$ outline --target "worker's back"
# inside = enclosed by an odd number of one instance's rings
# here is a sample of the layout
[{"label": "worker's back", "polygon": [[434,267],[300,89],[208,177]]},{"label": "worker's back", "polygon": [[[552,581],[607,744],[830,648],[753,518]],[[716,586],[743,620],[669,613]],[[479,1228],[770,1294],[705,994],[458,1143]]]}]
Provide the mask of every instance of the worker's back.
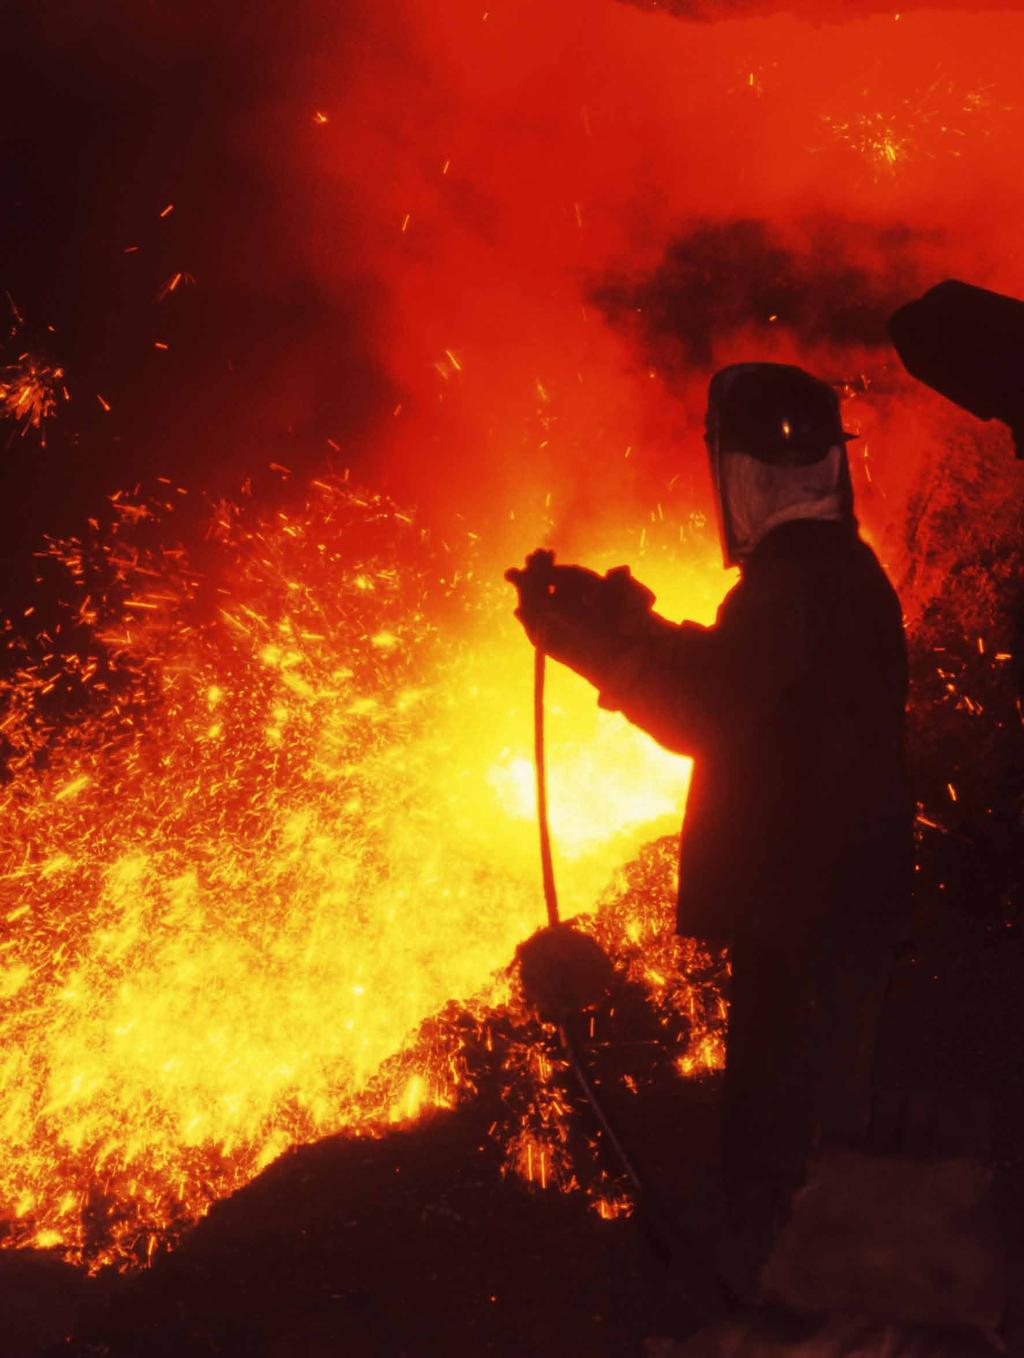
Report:
[{"label": "worker's back", "polygon": [[736,930],[763,938],[852,910],[868,927],[899,930],[905,923],[910,877],[912,811],[904,765],[903,716],[907,685],[905,649],[899,603],[871,549],[858,538],[852,524],[795,519],[771,531],[744,564],[743,578],[723,603],[715,629],[720,653],[743,658],[742,682],[733,682],[698,750],[682,840],[679,913],[680,933],[730,938]]}]

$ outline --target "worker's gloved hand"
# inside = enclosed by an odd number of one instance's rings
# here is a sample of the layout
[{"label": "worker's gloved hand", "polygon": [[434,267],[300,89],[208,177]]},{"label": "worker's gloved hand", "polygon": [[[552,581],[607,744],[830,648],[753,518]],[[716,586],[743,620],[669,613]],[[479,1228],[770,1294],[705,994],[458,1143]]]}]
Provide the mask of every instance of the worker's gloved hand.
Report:
[{"label": "worker's gloved hand", "polygon": [[612,964],[600,946],[588,935],[564,922],[539,930],[518,947],[516,954],[526,1001],[545,1021],[558,1022],[599,1001],[608,989],[613,976]]},{"label": "worker's gloved hand", "polygon": [[631,616],[648,612],[655,596],[631,577],[628,567],[617,567],[603,576],[578,565],[556,565],[552,551],[539,550],[527,557],[525,569],[510,568],[505,577],[519,590],[519,605],[515,613],[535,646],[599,685],[618,655]]}]

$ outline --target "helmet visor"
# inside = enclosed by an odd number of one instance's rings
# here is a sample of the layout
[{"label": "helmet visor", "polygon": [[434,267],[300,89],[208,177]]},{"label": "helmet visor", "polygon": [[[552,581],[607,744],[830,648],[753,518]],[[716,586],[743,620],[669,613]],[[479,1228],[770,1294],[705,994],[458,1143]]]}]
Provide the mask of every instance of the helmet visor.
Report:
[{"label": "helmet visor", "polygon": [[750,363],[733,365],[717,372],[710,383],[705,429],[723,556],[727,566],[741,561],[773,526],[793,518],[852,519],[852,498],[845,444],[851,436],[842,430],[837,397],[830,387],[798,368],[778,364]]}]

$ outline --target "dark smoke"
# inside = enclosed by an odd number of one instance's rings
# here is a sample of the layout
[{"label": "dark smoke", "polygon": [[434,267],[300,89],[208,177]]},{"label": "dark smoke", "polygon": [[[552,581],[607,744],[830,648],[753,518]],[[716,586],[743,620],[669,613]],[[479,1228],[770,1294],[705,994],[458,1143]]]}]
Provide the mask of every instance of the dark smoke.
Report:
[{"label": "dark smoke", "polygon": [[918,286],[922,251],[938,236],[903,226],[852,226],[824,220],[809,224],[802,233],[783,233],[762,219],[698,224],[671,245],[655,271],[642,278],[606,281],[594,292],[594,299],[613,323],[634,335],[645,362],[665,368],[683,364],[700,369],[710,368],[730,337],[739,333],[773,343],[782,335],[801,348],[889,349],[886,323],[893,310]]}]

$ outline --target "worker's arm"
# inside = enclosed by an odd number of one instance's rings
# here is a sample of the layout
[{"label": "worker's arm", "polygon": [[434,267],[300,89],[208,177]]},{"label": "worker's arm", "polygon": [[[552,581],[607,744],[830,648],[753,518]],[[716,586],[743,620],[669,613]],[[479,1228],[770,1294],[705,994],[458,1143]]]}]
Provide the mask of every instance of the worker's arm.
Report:
[{"label": "worker's arm", "polygon": [[805,618],[800,594],[789,581],[745,586],[726,602],[714,627],[672,623],[651,611],[652,595],[630,577],[624,568],[603,577],[576,567],[555,567],[564,583],[550,583],[531,598],[517,572],[511,577],[522,589],[519,615],[534,643],[597,686],[602,707],[620,712],[671,751],[693,755],[724,732],[739,736],[745,727],[762,719],[798,679],[805,666]]},{"label": "worker's arm", "polygon": [[675,624],[651,612],[622,641],[612,662],[594,681],[599,690],[599,705],[607,710],[618,711],[670,751],[691,756],[697,753],[712,731],[718,706],[714,698],[714,676],[720,667],[716,631],[691,622]]},{"label": "worker's arm", "polygon": [[724,736],[737,739],[770,716],[807,673],[810,662],[808,605],[799,581],[771,580],[741,586],[727,599],[714,626],[708,628],[692,622],[673,624],[653,613],[634,620],[633,633],[619,649],[617,660],[600,678],[600,702],[602,707],[619,711],[669,749],[691,755]]}]

